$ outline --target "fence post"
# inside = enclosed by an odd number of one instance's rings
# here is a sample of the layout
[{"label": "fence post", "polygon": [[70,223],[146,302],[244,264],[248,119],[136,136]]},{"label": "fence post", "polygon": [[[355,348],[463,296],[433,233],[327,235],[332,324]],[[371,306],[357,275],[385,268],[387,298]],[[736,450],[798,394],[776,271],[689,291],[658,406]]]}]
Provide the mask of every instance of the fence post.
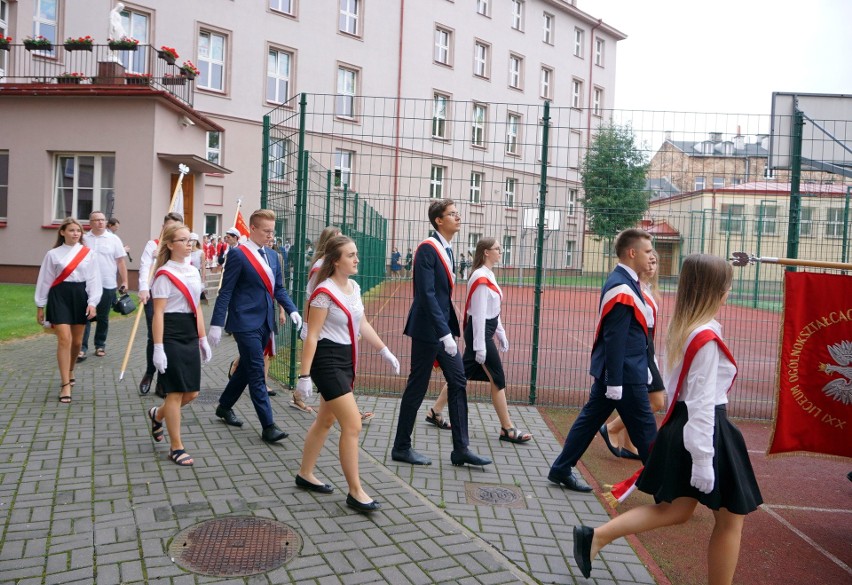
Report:
[{"label": "fence post", "polygon": [[343,205],[341,225],[341,230],[346,231],[347,215],[348,186],[348,183],[343,183]]},{"label": "fence post", "polygon": [[847,186],[845,196],[843,220],[842,236],[843,240],[842,241],[841,260],[843,263],[847,263],[848,243],[848,230],[850,206],[850,195],[852,195],[852,186]]},{"label": "fence post", "polygon": [[[304,255],[305,249],[307,204],[308,170],[308,154],[305,150],[305,139],[307,94],[302,92],[299,103],[299,129],[296,186],[296,221],[293,247],[295,253],[288,258],[293,267],[293,301],[297,308],[301,308],[304,304],[305,281],[304,283],[305,269]],[[288,377],[288,383],[291,388],[295,388],[296,370],[296,355],[298,330],[294,327],[290,327],[290,355]]]},{"label": "fence post", "polygon": [[268,170],[270,131],[271,123],[270,117],[267,113],[263,118],[262,144],[261,179],[261,189],[260,206],[263,210],[268,208]]},{"label": "fence post", "polygon": [[330,212],[331,204],[332,182],[332,171],[327,169],[326,198],[325,227],[331,225]]},{"label": "fence post", "polygon": [[541,302],[543,271],[544,230],[547,186],[548,147],[550,115],[550,101],[545,101],[542,122],[541,164],[539,194],[539,215],[537,229],[537,244],[535,274],[534,297],[533,334],[532,339],[529,404],[534,405],[536,401],[539,339],[541,312]]},{"label": "fence post", "polygon": [[[787,257],[793,259],[798,258],[800,212],[801,204],[801,195],[800,191],[801,169],[802,135],[804,123],[803,113],[798,109],[798,101],[796,100],[793,123],[791,146],[791,185],[789,215]],[[787,266],[786,271],[796,271],[796,266]]]}]

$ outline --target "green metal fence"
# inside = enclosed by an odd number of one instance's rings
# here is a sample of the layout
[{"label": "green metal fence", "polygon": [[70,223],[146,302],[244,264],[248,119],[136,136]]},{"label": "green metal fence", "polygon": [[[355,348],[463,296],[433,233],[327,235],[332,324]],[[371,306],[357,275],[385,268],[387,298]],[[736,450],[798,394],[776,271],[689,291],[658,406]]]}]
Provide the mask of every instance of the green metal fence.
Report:
[{"label": "green metal fence", "polygon": [[[358,392],[401,393],[411,345],[402,333],[412,294],[409,280],[391,278],[388,268],[394,246],[406,257],[430,231],[426,212],[431,199],[452,197],[463,216],[463,228],[453,241],[458,267],[482,236],[496,237],[505,251],[497,275],[506,292],[502,316],[512,347],[504,357],[509,399],[519,402],[580,407],[586,400],[590,379],[587,373],[600,285],[615,263],[608,239],[589,232],[584,212],[582,163],[599,124],[611,122],[631,129],[646,161],[648,210],[636,224],[650,231],[660,257],[661,319],[657,337],[658,353],[664,354],[665,330],[671,312],[680,264],[688,253],[705,252],[727,257],[740,250],[763,256],[786,256],[793,224],[800,258],[847,261],[850,190],[844,177],[811,170],[802,174],[799,220],[790,224],[790,175],[784,168],[766,171],[768,116],[606,111],[524,104],[456,101],[437,93],[430,99],[400,99],[304,94],[270,113],[265,122],[264,203],[280,213],[279,235],[292,238],[291,257],[303,258],[306,241],[315,239],[324,226],[332,223],[357,240],[363,270],[359,278],[369,319],[403,364],[403,377],[389,377],[385,365],[363,346],[356,383]],[[738,269],[731,301],[720,317],[740,365],[740,396],[731,399],[734,415],[761,418],[771,417],[782,304],[783,272],[779,266],[761,265]],[[291,382],[299,351],[289,330],[280,342],[288,348],[273,374]],[[290,283],[295,301],[304,302],[305,262],[298,261]],[[453,298],[460,313],[465,297],[464,274],[460,274]],[[482,383],[468,386],[471,398],[488,399],[490,392]],[[436,372],[431,391],[440,390],[441,378]]]}]

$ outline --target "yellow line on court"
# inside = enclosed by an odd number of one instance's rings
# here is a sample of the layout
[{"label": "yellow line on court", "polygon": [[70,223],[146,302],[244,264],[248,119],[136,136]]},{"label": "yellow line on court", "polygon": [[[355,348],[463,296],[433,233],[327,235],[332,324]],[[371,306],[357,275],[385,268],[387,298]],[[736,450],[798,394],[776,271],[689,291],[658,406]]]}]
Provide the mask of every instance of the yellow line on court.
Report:
[{"label": "yellow line on court", "polygon": [[402,283],[400,281],[396,286],[392,293],[387,297],[387,299],[381,306],[376,313],[374,317],[378,317],[381,314],[385,307],[395,295]]}]

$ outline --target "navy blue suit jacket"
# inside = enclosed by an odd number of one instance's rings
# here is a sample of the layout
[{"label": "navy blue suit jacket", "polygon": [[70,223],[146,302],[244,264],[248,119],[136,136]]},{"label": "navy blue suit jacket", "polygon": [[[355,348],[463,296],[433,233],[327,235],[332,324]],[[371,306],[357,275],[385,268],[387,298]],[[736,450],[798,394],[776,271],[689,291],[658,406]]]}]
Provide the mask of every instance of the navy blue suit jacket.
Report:
[{"label": "navy blue suit jacket", "polygon": [[[591,376],[604,381],[607,386],[621,386],[625,384],[647,384],[648,368],[647,348],[648,340],[645,330],[636,318],[632,307],[619,303],[611,309],[601,324],[599,333],[592,350],[590,372]],[[644,305],[644,298],[637,282],[622,267],[618,266],[609,276],[601,292],[601,299],[612,287],[627,283]]]},{"label": "navy blue suit jacket", "polygon": [[[451,300],[452,284],[442,261],[434,247],[423,243],[417,248],[414,258],[413,283],[414,297],[403,333],[414,339],[435,343],[441,338],[451,333],[456,337],[460,336],[459,322]],[[440,240],[433,234],[432,239],[442,248]]]},{"label": "navy blue suit jacket", "polygon": [[[226,331],[233,332],[255,331],[265,324],[270,331],[274,331],[276,318],[273,302],[262,279],[243,252],[235,247],[228,252],[223,274],[221,290],[219,290],[210,326],[224,326]],[[282,274],[277,254],[272,250],[266,248],[266,256],[274,277],[273,284],[275,299],[284,307],[287,314],[298,310],[284,289],[282,282]]]}]

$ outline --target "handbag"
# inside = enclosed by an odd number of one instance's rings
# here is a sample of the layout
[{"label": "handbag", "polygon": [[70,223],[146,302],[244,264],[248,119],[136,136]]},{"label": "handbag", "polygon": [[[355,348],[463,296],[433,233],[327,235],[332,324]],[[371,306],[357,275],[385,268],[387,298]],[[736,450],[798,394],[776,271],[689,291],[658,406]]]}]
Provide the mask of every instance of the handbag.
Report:
[{"label": "handbag", "polygon": [[136,309],[136,305],[128,293],[122,293],[115,301],[112,306],[112,310],[123,315],[127,315],[131,313]]}]

